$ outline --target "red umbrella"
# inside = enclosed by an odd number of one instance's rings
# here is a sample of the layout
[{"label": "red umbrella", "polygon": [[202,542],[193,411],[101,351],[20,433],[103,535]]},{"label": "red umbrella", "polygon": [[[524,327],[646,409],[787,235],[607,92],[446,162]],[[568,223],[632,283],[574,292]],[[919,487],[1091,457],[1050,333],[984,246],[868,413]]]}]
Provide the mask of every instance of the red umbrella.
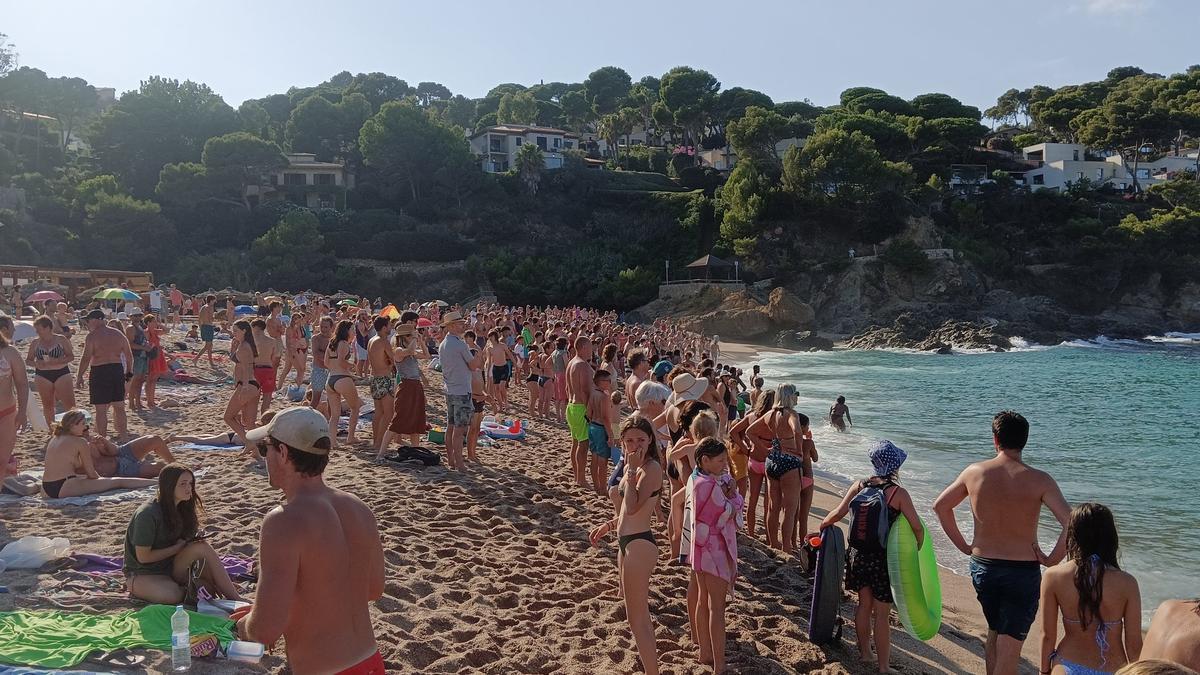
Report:
[{"label": "red umbrella", "polygon": [[57,301],[63,300],[63,296],[56,292],[51,290],[42,290],[32,294],[25,299],[26,302]]},{"label": "red umbrella", "polygon": [[433,322],[429,319],[423,317],[418,319],[416,323],[417,327],[429,327],[433,326]]}]

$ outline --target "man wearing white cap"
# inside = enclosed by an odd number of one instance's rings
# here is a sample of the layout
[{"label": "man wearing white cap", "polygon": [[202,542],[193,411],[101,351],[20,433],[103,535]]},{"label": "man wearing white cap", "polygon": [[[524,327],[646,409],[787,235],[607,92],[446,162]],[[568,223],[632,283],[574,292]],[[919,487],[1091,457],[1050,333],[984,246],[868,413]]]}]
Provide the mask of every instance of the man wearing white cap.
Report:
[{"label": "man wearing white cap", "polygon": [[259,580],[254,606],[233,613],[237,638],[271,645],[284,635],[290,669],[296,673],[384,673],[384,664],[376,644],[368,605],[382,596],[384,581],[383,551],[376,520],[369,508],[356,496],[325,485],[322,477],[332,445],[327,419],[313,408],[298,406],[284,409],[266,425],[247,432],[247,442],[257,444],[259,455],[265,457],[270,483],[283,491],[286,503],[273,509],[264,519],[259,548]]}]

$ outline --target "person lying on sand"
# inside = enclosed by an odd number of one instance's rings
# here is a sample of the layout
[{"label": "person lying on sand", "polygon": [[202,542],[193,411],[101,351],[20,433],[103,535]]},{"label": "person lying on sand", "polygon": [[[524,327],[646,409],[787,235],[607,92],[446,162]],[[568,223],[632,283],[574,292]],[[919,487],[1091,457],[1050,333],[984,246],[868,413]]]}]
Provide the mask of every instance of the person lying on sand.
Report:
[{"label": "person lying on sand", "polygon": [[200,587],[219,597],[240,600],[240,595],[202,529],[203,503],[196,489],[194,474],[185,465],[173,463],[163,468],[159,476],[157,496],[139,507],[132,517],[125,536],[123,570],[127,580],[127,589],[132,597],[159,604],[194,604]]},{"label": "person lying on sand", "polygon": [[[91,435],[86,426],[83,438],[88,441],[93,465],[100,476],[107,477],[134,478],[154,478],[158,476],[165,465],[175,461],[168,447],[169,440],[156,435],[142,436],[119,446],[107,439]],[[163,462],[147,459],[150,454],[157,455]]]},{"label": "person lying on sand", "polygon": [[92,455],[86,436],[90,426],[82,410],[71,410],[64,414],[62,419],[56,426],[45,452],[45,465],[42,481],[43,490],[50,498],[71,497],[100,493],[115,489],[137,489],[155,484],[154,479],[101,477],[92,462]]},{"label": "person lying on sand", "polygon": [[333,443],[328,421],[312,408],[299,406],[283,409],[269,423],[247,433],[266,461],[270,484],[283,492],[285,502],[264,517],[259,550],[259,580],[254,604],[233,613],[235,637],[272,645],[283,635],[290,669],[298,675],[313,673],[384,673],[384,664],[376,642],[369,610],[371,603],[382,596],[384,588],[383,549],[376,519],[365,503],[352,494],[327,486],[322,479]]}]

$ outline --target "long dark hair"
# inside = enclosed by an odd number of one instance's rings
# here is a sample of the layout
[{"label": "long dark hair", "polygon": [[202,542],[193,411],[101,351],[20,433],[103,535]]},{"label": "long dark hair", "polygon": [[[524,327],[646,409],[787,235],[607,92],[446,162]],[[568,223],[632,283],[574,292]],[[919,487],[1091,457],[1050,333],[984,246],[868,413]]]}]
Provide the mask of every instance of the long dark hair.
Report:
[{"label": "long dark hair", "polygon": [[333,340],[330,344],[328,351],[336,355],[337,350],[341,342],[348,342],[350,338],[350,331],[354,328],[354,323],[349,320],[340,320],[335,329],[335,335]]},{"label": "long dark hair", "polygon": [[[14,328],[13,320],[8,316],[0,313],[0,328],[12,331]],[[9,343],[6,337],[0,332],[0,349],[7,347]]]},{"label": "long dark hair", "polygon": [[1119,542],[1114,519],[1109,508],[1101,504],[1088,502],[1080,505],[1072,510],[1067,532],[1067,551],[1069,556],[1076,561],[1074,580],[1079,596],[1078,612],[1080,625],[1085,629],[1093,618],[1099,622],[1103,621],[1100,615],[1104,577],[1107,566],[1120,570],[1117,558]]},{"label": "long dark hair", "polygon": [[639,413],[635,413],[628,417],[620,424],[618,432],[618,437],[623,436],[628,430],[636,430],[641,432],[646,435],[649,440],[649,444],[647,450],[647,458],[661,464],[661,461],[658,455],[657,448],[656,436],[652,422],[646,417]]},{"label": "long dark hair", "polygon": [[[164,516],[164,524],[171,538],[188,538],[198,533],[203,515],[203,504],[196,488],[194,473],[184,464],[172,463],[163,468],[159,476],[158,501]],[[185,473],[193,478],[192,499],[177,504],[175,500],[175,490],[180,477]]]},{"label": "long dark hair", "polygon": [[253,336],[253,332],[251,328],[251,324],[247,321],[243,319],[235,322],[234,327],[242,331],[242,336],[243,342],[249,344],[255,357],[258,357],[258,351]]}]

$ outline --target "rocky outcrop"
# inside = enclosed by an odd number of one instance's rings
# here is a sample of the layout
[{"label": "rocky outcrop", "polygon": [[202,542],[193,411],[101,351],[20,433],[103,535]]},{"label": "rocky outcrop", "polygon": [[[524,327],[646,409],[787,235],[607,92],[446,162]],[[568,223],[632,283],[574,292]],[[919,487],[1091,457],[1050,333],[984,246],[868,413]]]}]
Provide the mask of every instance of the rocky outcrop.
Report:
[{"label": "rocky outcrop", "polygon": [[920,317],[910,313],[905,313],[896,318],[892,325],[887,327],[874,326],[848,340],[846,347],[862,349],[894,348],[949,353],[953,349],[961,349],[995,351],[1005,351],[1011,347],[1010,339],[996,330],[996,324],[948,320],[937,326],[931,326]]},{"label": "rocky outcrop", "polygon": [[774,288],[770,292],[765,303],[747,291],[726,292],[718,288],[710,287],[689,298],[657,300],[629,314],[630,319],[646,321],[661,317],[674,317],[683,328],[709,335],[718,335],[727,340],[769,343],[778,332],[804,330],[812,327],[815,316],[813,308],[799,299],[795,294],[785,288]]},{"label": "rocky outcrop", "polygon": [[811,352],[832,350],[836,344],[830,339],[822,336],[812,331],[781,331],[776,337],[776,345],[782,348],[797,351]]}]

